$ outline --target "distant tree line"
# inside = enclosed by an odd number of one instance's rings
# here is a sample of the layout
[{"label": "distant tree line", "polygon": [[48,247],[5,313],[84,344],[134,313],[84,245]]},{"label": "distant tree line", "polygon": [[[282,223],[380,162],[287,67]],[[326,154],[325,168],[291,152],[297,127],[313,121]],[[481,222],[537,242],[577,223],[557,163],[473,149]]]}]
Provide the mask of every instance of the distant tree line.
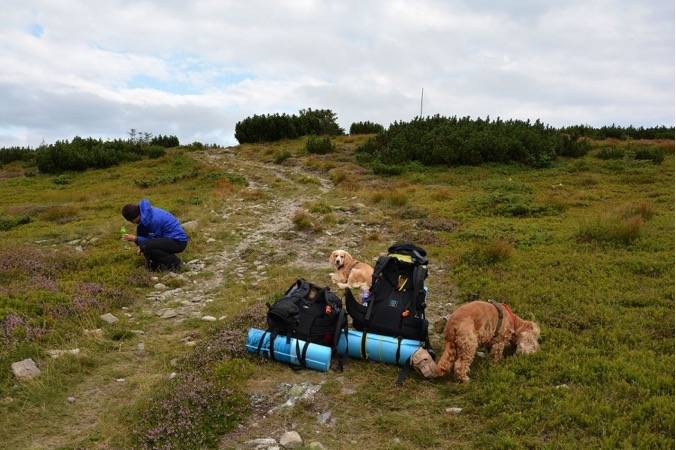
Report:
[{"label": "distant tree line", "polygon": [[642,127],[635,128],[634,126],[623,127],[613,124],[610,126],[605,126],[597,128],[587,125],[577,125],[560,128],[560,130],[571,135],[587,137],[594,139],[605,139],[609,138],[622,139],[667,139],[674,140],[675,128],[673,127],[659,126],[646,128]]},{"label": "distant tree line", "polygon": [[91,168],[106,168],[123,162],[134,161],[146,158],[156,158],[165,154],[165,148],[179,146],[179,141],[177,137],[160,135],[154,137],[149,133],[138,132],[132,128],[129,139],[104,140],[100,139],[76,137],[70,141],[66,140],[57,141],[52,144],[42,145],[35,149],[28,147],[18,147],[0,148],[0,165],[16,161],[22,161],[36,165],[41,172],[48,173],[57,173],[65,171],[79,171]]},{"label": "distant tree line", "polygon": [[342,135],[345,131],[337,124],[335,113],[328,109],[313,110],[309,108],[298,111],[299,115],[278,114],[256,115],[248,117],[238,122],[235,127],[235,138],[241,143],[249,143],[270,142],[285,139],[291,139],[306,135]]},{"label": "distant tree line", "polygon": [[355,134],[371,134],[378,133],[385,130],[382,125],[368,121],[362,122],[355,122],[351,124],[349,133],[352,135]]}]

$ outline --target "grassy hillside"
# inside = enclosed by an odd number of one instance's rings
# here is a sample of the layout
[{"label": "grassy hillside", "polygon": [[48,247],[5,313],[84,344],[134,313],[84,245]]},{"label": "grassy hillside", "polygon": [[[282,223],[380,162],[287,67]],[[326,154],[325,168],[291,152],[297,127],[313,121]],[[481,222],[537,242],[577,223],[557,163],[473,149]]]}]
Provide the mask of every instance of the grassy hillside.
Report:
[{"label": "grassy hillside", "polygon": [[[307,442],[320,441],[328,448],[465,448],[616,447],[669,448],[674,446],[674,141],[658,142],[668,155],[660,164],[628,158],[602,160],[596,156],[612,141],[594,142],[594,150],[581,159],[559,158],[551,168],[535,169],[513,164],[431,169],[412,165],[402,176],[380,177],[356,163],[354,151],[368,136],[332,138],[337,150],[324,156],[304,153],[304,139],[192,152],[173,149],[164,157],[98,170],[54,176],[36,175],[16,162],[0,168],[0,413],[0,438],[11,448],[238,447],[251,438],[278,437],[286,430],[296,429]],[[351,360],[343,373],[292,372],[288,367],[242,354],[243,332],[264,319],[264,304],[299,277],[329,284],[328,254],[340,247],[369,262],[397,240],[410,240],[426,248],[430,256],[430,318],[432,322],[472,298],[493,298],[510,304],[518,315],[536,320],[542,328],[541,352],[528,356],[510,356],[498,365],[477,357],[466,386],[447,378],[427,382],[414,374],[401,388],[394,385],[395,367]],[[131,245],[119,241],[120,206],[145,196],[185,221],[198,221],[183,261],[197,260],[178,276],[147,274]],[[268,410],[285,401],[284,383],[322,383],[315,398],[268,415]],[[16,382],[9,364],[30,356],[43,372],[34,382]],[[51,359],[46,350],[80,348],[80,354]],[[110,311],[121,320],[111,327],[98,316]],[[329,410],[336,423],[318,424],[317,416]],[[441,349],[441,334],[431,335],[434,348]],[[457,415],[446,408],[463,408]]]}]

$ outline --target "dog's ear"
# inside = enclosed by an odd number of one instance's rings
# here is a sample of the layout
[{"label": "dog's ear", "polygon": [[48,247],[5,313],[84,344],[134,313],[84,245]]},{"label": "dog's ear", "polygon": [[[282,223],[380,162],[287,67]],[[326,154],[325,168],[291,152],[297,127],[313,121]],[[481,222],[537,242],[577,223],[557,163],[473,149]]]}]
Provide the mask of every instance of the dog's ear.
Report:
[{"label": "dog's ear", "polygon": [[330,256],[329,259],[329,263],[333,265],[333,263],[334,263],[337,251],[333,251]]},{"label": "dog's ear", "polygon": [[346,261],[346,263],[351,263],[354,259],[350,253],[346,251],[344,251],[344,257]]}]

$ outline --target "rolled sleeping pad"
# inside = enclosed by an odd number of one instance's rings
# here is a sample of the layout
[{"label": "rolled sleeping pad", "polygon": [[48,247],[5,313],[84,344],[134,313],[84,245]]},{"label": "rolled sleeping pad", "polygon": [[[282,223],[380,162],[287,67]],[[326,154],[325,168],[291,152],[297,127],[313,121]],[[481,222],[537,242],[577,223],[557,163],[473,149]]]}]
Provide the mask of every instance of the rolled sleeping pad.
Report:
[{"label": "rolled sleeping pad", "polygon": [[[278,335],[274,341],[273,347],[275,360],[298,366],[301,366],[297,353],[296,341],[298,341],[298,347],[302,353],[306,342],[295,338],[289,338],[287,343],[287,336]],[[331,348],[326,346],[310,343],[308,346],[305,359],[306,367],[315,370],[325,372],[329,370],[331,361]],[[270,341],[271,333],[264,330],[250,328],[248,332],[246,346],[248,353],[256,353],[259,347],[259,341],[263,335],[263,344],[260,347],[260,354],[270,358]]]},{"label": "rolled sleeping pad", "polygon": [[[365,346],[367,359],[392,364],[396,364],[403,366],[407,364],[411,355],[424,344],[421,341],[402,338],[398,363],[396,358],[398,342],[398,338],[369,333],[367,333]],[[348,351],[350,357],[355,358],[362,359],[361,348],[361,344],[363,332],[352,329],[348,331],[347,336],[342,332],[336,349],[340,355],[344,355]]]}]

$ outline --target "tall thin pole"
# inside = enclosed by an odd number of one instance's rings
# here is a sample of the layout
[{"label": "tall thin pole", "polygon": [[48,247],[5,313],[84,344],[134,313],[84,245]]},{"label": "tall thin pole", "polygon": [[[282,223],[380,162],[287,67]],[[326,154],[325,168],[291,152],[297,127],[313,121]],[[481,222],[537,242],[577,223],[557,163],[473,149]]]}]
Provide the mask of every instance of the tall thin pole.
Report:
[{"label": "tall thin pole", "polygon": [[424,88],[422,88],[421,93],[420,110],[420,116],[422,119],[423,111],[423,102],[424,92]]}]

